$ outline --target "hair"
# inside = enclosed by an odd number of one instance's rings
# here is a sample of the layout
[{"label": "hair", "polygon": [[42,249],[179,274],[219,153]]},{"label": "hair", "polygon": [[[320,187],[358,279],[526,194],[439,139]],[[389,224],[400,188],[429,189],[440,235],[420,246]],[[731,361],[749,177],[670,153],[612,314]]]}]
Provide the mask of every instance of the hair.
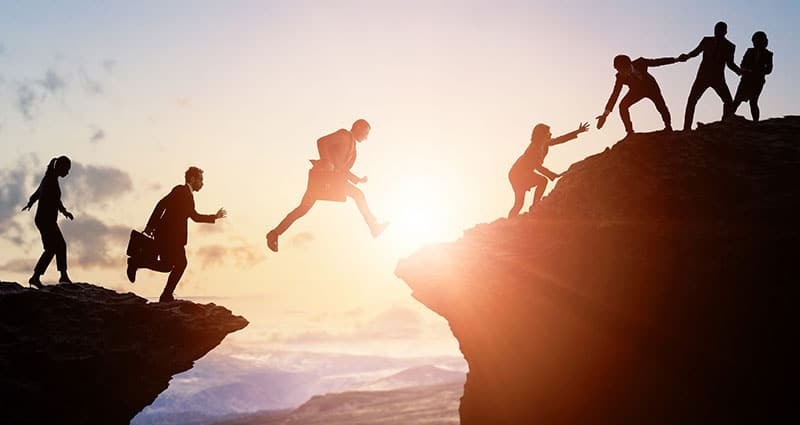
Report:
[{"label": "hair", "polygon": [[727,34],[727,25],[725,22],[721,21],[717,23],[716,22],[714,29],[715,36],[716,35],[723,35]]},{"label": "hair", "polygon": [[62,168],[66,168],[67,170],[71,168],[71,159],[64,155],[54,158],[52,158],[48,165],[46,170],[45,175],[50,175],[56,172],[57,169]]},{"label": "hair", "polygon": [[358,119],[353,123],[352,128],[353,130],[357,130],[364,129],[368,130],[372,128],[371,127],[369,123],[364,119]]},{"label": "hair", "polygon": [[203,170],[199,168],[194,166],[191,166],[186,170],[185,175],[185,181],[188,182],[191,178],[195,177],[199,177],[204,172]]},{"label": "hair", "polygon": [[544,136],[550,129],[548,125],[540,123],[533,127],[531,138],[531,142],[540,142]]},{"label": "hair", "polygon": [[618,70],[624,66],[628,66],[631,64],[631,60],[629,56],[625,55],[618,55],[614,57],[613,64],[614,68]]},{"label": "hair", "polygon": [[752,40],[754,47],[762,48],[766,48],[768,44],[768,39],[766,34],[762,31],[758,31],[753,34],[751,41]]}]

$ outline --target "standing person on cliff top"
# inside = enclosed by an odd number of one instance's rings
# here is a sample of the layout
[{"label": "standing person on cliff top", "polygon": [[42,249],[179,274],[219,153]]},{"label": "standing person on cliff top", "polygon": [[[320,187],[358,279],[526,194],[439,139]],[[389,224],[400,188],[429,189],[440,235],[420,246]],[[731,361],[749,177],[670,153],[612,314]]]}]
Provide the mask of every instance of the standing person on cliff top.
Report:
[{"label": "standing person on cliff top", "polygon": [[30,210],[33,204],[39,201],[35,216],[35,224],[41,235],[44,251],[36,264],[32,275],[29,280],[29,284],[39,289],[43,287],[40,278],[45,272],[55,255],[57,268],[60,273],[59,283],[72,283],[67,273],[67,246],[57,222],[59,212],[72,221],[73,216],[64,206],[61,200],[61,190],[57,178],[67,177],[71,168],[71,161],[66,155],[51,159],[40,184],[36,191],[31,195],[27,204],[23,207],[22,211]]},{"label": "standing person on cliff top", "polygon": [[516,161],[511,168],[508,175],[515,197],[514,204],[508,214],[508,219],[518,215],[524,203],[526,192],[535,187],[533,202],[530,209],[543,197],[547,184],[547,179],[553,180],[560,176],[543,166],[543,162],[551,146],[560,144],[576,138],[579,134],[588,131],[589,123],[581,123],[577,130],[565,134],[553,139],[548,125],[540,123],[535,126],[532,132],[530,144],[524,153]]},{"label": "standing person on cliff top", "polygon": [[312,161],[313,166],[309,173],[307,188],[299,205],[289,213],[275,228],[268,232],[266,236],[268,248],[274,252],[278,252],[278,238],[298,219],[306,214],[318,200],[326,200],[343,201],[348,197],[353,199],[370,230],[373,237],[380,235],[389,223],[379,223],[369,209],[364,193],[354,185],[367,182],[367,177],[358,177],[351,171],[356,159],[356,144],[367,140],[371,127],[365,119],[358,119],[352,125],[351,130],[342,129],[318,139],[317,143],[320,159]]}]

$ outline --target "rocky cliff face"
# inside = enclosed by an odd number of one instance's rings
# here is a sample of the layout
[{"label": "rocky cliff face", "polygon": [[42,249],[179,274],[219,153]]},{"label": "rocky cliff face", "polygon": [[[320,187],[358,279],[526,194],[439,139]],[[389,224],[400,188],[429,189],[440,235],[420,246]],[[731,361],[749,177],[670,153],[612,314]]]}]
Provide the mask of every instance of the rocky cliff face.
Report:
[{"label": "rocky cliff face", "polygon": [[124,294],[83,283],[51,286],[39,291],[26,289],[15,283],[0,282],[0,417],[3,424],[127,424],[134,415],[151,402],[165,389],[173,375],[190,369],[195,361],[219,344],[227,334],[243,328],[249,323],[244,318],[232,315],[229,310],[213,304],[201,305],[186,301],[163,304],[148,304],[146,300],[129,293]]},{"label": "rocky cliff face", "polygon": [[741,120],[705,126],[691,133],[631,135],[604,152],[575,164],[531,214],[474,227],[458,242],[428,247],[401,261],[395,273],[410,285],[416,298],[447,319],[470,368],[460,411],[462,425],[491,424],[580,424],[771,423],[782,415],[797,415],[790,389],[799,377],[794,368],[799,275],[796,268],[799,246],[800,117],[787,117],[754,124]]}]

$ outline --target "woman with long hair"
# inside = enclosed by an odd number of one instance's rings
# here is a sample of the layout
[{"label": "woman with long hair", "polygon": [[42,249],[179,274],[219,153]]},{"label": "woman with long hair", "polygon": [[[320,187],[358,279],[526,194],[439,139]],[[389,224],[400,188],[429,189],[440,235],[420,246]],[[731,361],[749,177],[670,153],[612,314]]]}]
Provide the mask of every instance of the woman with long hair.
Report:
[{"label": "woman with long hair", "polygon": [[535,126],[532,132],[530,144],[524,153],[514,163],[508,175],[515,197],[514,204],[508,214],[508,218],[512,218],[518,215],[524,203],[526,192],[535,187],[532,208],[542,197],[546,189],[547,179],[553,180],[560,176],[542,165],[550,146],[563,143],[576,138],[579,134],[588,130],[588,123],[581,123],[577,130],[570,132],[559,137],[553,138],[548,125],[540,123]]},{"label": "woman with long hair", "polygon": [[61,201],[61,191],[57,178],[67,176],[71,167],[71,160],[65,156],[52,159],[38,188],[31,196],[23,211],[29,210],[35,202],[39,202],[35,217],[35,223],[41,235],[44,251],[35,266],[33,274],[29,280],[29,285],[34,286],[39,289],[43,287],[40,278],[46,270],[54,256],[60,273],[59,283],[71,283],[67,270],[66,242],[57,223],[58,211],[71,220],[75,217],[65,208]]}]

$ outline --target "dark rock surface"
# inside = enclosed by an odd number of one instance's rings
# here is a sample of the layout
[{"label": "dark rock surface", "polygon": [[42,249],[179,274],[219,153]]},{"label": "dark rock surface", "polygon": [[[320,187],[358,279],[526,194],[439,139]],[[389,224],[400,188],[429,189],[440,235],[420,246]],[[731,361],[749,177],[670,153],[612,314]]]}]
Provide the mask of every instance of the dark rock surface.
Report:
[{"label": "dark rock surface", "polygon": [[787,117],[753,124],[740,119],[708,125],[690,133],[632,135],[601,153],[573,165],[550,194],[529,214],[471,228],[458,242],[427,247],[399,263],[396,273],[410,285],[416,298],[447,319],[470,368],[460,408],[461,425],[560,424],[799,423],[793,388],[797,381],[796,355],[797,323],[800,196],[800,117]]},{"label": "dark rock surface", "polygon": [[172,376],[191,368],[194,362],[219,344],[227,334],[244,328],[248,323],[243,317],[232,315],[229,310],[213,304],[201,305],[186,301],[167,303],[148,303],[145,299],[132,294],[120,294],[110,290],[84,283],[54,285],[38,291],[24,288],[15,283],[0,282],[0,421],[4,424],[127,424],[134,415],[151,402],[166,388]]}]

